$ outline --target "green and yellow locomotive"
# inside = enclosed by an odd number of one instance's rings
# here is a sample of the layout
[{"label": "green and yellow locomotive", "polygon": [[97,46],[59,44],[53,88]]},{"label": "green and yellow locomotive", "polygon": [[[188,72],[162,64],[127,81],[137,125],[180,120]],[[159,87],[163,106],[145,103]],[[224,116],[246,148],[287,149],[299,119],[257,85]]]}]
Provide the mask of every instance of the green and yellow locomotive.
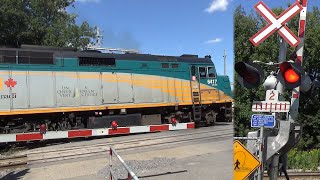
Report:
[{"label": "green and yellow locomotive", "polygon": [[46,124],[47,130],[59,130],[109,127],[112,120],[117,120],[119,126],[129,126],[168,123],[173,117],[179,122],[192,122],[210,124],[220,121],[230,121],[232,97],[229,77],[217,75],[215,67],[209,55],[201,59],[195,55],[183,55],[178,57],[131,53],[117,54],[94,51],[79,51],[75,49],[43,47],[39,46],[23,46],[19,48],[0,48],[0,131],[4,134],[38,131],[41,124]]}]

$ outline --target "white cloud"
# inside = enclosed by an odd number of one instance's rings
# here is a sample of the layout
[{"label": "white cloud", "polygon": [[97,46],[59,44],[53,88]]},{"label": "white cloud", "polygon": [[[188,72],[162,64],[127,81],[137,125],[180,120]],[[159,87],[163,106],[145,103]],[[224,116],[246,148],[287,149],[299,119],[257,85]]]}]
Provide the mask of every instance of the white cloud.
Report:
[{"label": "white cloud", "polygon": [[229,5],[229,1],[231,0],[213,0],[209,7],[206,9],[205,10],[206,12],[211,13],[215,12],[216,11],[223,11],[227,10],[227,6]]},{"label": "white cloud", "polygon": [[102,0],[76,0],[76,2],[85,3],[98,3]]},{"label": "white cloud", "polygon": [[223,40],[220,38],[214,38],[216,39],[209,40],[204,43],[211,44],[220,42]]}]

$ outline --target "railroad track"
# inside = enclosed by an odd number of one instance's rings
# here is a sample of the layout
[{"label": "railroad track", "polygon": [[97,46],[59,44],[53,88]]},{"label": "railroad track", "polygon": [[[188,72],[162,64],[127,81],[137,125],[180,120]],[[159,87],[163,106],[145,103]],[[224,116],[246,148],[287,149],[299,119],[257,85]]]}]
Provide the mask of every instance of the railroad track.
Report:
[{"label": "railroad track", "polygon": [[0,170],[11,169],[13,169],[21,167],[25,167],[27,165],[28,161],[27,155],[20,155],[18,156],[4,157],[0,158]]},{"label": "railroad track", "polygon": [[[290,179],[306,179],[306,180],[310,179],[314,180],[316,179],[320,179],[320,173],[319,171],[316,171],[312,172],[288,172],[288,175]],[[286,179],[283,173],[282,172],[282,176],[278,176],[278,179]],[[264,179],[268,179],[268,176],[265,172],[264,177]]]},{"label": "railroad track", "polygon": [[229,135],[232,136],[233,130],[229,128],[223,128],[217,129],[208,130],[197,132],[183,133],[172,135],[164,135],[155,137],[147,138],[141,138],[133,140],[109,142],[110,143],[103,143],[88,145],[83,145],[61,148],[56,148],[48,150],[30,150],[23,153],[26,153],[18,156],[7,157],[0,159],[0,169],[12,169],[26,166],[27,165],[31,165],[72,159],[88,157],[102,155],[107,155],[109,150],[110,146],[114,147],[117,151],[129,150],[167,145],[184,143],[210,139],[217,139],[225,137]]},{"label": "railroad track", "polygon": [[188,142],[203,140],[212,139],[217,139],[228,136],[228,135],[232,135],[233,131],[232,130],[228,131],[224,130],[224,133],[216,134],[213,136],[208,136],[207,137],[208,133],[204,133],[199,137],[192,137],[191,138],[192,134],[186,135],[182,138],[167,138],[164,140],[159,139],[155,140],[154,138],[149,140],[143,140],[139,139],[140,143],[136,144],[133,143],[129,145],[128,143],[106,144],[102,146],[91,146],[83,147],[80,149],[69,149],[71,148],[64,149],[60,149],[55,151],[51,151],[44,153],[40,152],[28,154],[28,164],[30,165],[42,163],[57,162],[55,161],[67,160],[86,157],[101,155],[108,155],[109,147],[112,146],[119,152],[126,150],[131,150],[141,148],[146,148],[166,145],[177,144]]},{"label": "railroad track", "polygon": [[[196,135],[209,133],[212,132],[222,132],[230,129],[216,129],[218,130],[213,130],[196,132],[184,133],[180,134],[160,136],[154,137],[148,138],[150,137],[145,138],[141,138],[134,140],[120,141],[116,141],[105,143],[91,144],[93,145],[72,146],[65,148],[59,148],[59,151],[63,151],[72,150],[95,147],[105,147],[106,145],[111,146],[118,144],[136,144],[141,142],[142,141],[157,140],[162,139],[179,137],[183,135],[184,136]],[[37,154],[42,153],[46,153],[55,152],[58,150],[56,149],[51,149],[49,150],[33,150],[29,152],[25,152],[29,155]]]}]

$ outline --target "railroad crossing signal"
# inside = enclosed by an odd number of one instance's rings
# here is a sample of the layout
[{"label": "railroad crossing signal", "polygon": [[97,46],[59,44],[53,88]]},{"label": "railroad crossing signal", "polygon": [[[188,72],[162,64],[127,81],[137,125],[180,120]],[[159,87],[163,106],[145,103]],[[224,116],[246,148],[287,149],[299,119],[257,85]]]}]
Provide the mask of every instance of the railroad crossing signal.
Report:
[{"label": "railroad crossing signal", "polygon": [[284,85],[289,88],[292,89],[301,85],[301,78],[302,72],[301,74],[302,69],[301,65],[297,63],[294,63],[284,62],[280,64],[280,72],[284,80]]},{"label": "railroad crossing signal", "polygon": [[254,88],[259,86],[262,82],[264,79],[264,72],[262,68],[256,64],[252,63],[239,62],[235,64],[235,70],[238,74],[238,82],[243,86],[250,89],[250,88]]},{"label": "railroad crossing signal", "polygon": [[278,17],[261,1],[255,5],[255,8],[259,14],[265,18],[268,23],[268,25],[263,28],[253,36],[250,39],[251,43],[255,46],[257,46],[261,43],[276,31],[279,30],[278,33],[280,35],[289,43],[291,47],[295,47],[300,43],[300,39],[284,24],[286,23],[302,10],[302,6],[297,2],[295,3],[291,6]]},{"label": "railroad crossing signal", "polygon": [[280,70],[277,76],[273,74],[268,76],[265,80],[264,76],[264,72],[262,68],[258,64],[252,63],[239,62],[235,64],[235,70],[238,75],[238,81],[240,85],[249,89],[258,87],[264,80],[263,85],[267,91],[269,89],[274,89],[279,81],[286,89],[292,89],[300,86],[302,92],[306,92],[310,90],[312,86],[316,87],[316,83],[312,82],[309,75],[305,74],[304,70],[299,63],[295,63],[288,61],[290,62],[283,62],[278,65]]},{"label": "railroad crossing signal", "polygon": [[244,145],[243,145],[238,141],[234,141],[234,161],[233,165],[234,171],[234,180],[241,180],[245,179],[257,169],[260,165],[261,164],[259,160],[246,149]]}]

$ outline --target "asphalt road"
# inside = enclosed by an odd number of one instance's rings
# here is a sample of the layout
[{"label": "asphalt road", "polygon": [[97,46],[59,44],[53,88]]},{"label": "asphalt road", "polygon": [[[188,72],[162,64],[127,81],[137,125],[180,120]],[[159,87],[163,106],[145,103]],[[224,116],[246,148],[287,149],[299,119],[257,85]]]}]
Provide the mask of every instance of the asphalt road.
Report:
[{"label": "asphalt road", "polygon": [[[130,136],[123,136],[108,138],[95,139],[84,141],[75,141],[38,148],[33,150],[38,150],[57,149],[67,147],[86,145],[108,142],[118,142],[149,137],[155,137],[171,135],[181,135],[182,138],[185,133],[208,131],[212,131],[207,138],[195,140],[149,147],[144,147],[125,150],[118,152],[138,176],[141,179],[149,179],[153,180],[164,179],[193,179],[199,179],[222,180],[233,179],[233,132],[232,134],[233,127],[231,123],[226,125],[221,125],[196,129],[146,134],[142,134]],[[73,180],[96,179],[105,179],[108,177],[109,165],[108,153],[106,151],[106,155],[98,155],[93,157],[81,158],[44,164],[36,164],[31,166],[27,169],[23,169],[12,172],[3,177],[3,179],[30,179],[34,180],[39,179],[64,179]],[[118,162],[114,159],[114,168],[125,177]],[[226,135],[220,136],[219,135],[227,132],[231,132]],[[195,138],[200,135],[194,134]]]}]

